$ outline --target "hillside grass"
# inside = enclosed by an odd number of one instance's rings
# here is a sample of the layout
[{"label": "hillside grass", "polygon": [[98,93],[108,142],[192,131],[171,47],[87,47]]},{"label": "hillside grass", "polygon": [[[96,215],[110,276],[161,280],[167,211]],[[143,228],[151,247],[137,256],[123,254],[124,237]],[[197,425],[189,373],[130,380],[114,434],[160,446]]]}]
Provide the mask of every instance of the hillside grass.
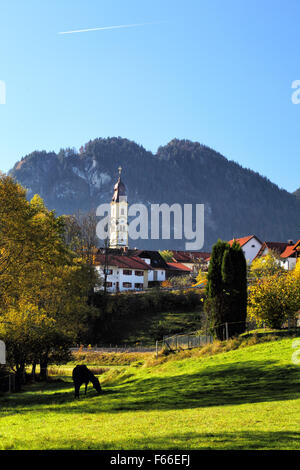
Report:
[{"label": "hillside grass", "polygon": [[120,319],[117,324],[117,326],[120,336],[120,344],[129,345],[155,346],[155,341],[161,339],[165,335],[172,336],[170,335],[199,330],[201,323],[201,309],[190,312],[175,312],[149,313],[135,317],[136,318],[125,317],[124,320]]},{"label": "hillside grass", "polygon": [[0,449],[178,449],[182,450],[195,449],[300,449],[300,366],[292,363],[292,338],[272,335],[267,337],[251,336],[225,343],[215,344],[205,348],[168,355],[161,354],[157,360],[150,352],[144,361],[138,361],[127,366],[109,367],[98,376],[104,391],[99,396],[90,385],[87,396],[81,395],[79,400],[74,400],[71,379],[68,371],[63,381],[60,377],[48,383],[27,386],[25,393],[6,395],[0,398]]}]

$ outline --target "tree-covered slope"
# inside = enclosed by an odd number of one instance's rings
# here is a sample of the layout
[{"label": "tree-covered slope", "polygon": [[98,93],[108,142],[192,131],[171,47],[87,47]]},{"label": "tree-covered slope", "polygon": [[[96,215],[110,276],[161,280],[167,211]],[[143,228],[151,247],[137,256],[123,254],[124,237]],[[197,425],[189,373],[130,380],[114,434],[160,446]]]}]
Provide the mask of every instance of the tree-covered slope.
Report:
[{"label": "tree-covered slope", "polygon": [[[121,138],[108,138],[91,140],[77,152],[71,149],[61,150],[58,154],[36,151],[25,157],[15,165],[10,174],[28,189],[28,197],[32,197],[35,193],[39,193],[49,208],[54,209],[60,214],[92,209],[104,202],[110,202],[113,191],[113,186],[117,178],[119,164],[123,167],[122,178],[126,185],[129,203],[142,202],[146,204],[155,203],[205,203],[205,244],[203,249],[209,249],[218,238],[229,239],[255,233],[262,240],[284,241],[290,239],[297,238],[299,229],[300,201],[293,195],[273,184],[268,179],[249,169],[244,168],[213,150],[196,142],[174,139],[165,146],[159,147],[157,153],[153,154],[134,142]],[[132,243],[139,247],[184,249],[184,242],[177,240],[165,241],[137,240]]]}]

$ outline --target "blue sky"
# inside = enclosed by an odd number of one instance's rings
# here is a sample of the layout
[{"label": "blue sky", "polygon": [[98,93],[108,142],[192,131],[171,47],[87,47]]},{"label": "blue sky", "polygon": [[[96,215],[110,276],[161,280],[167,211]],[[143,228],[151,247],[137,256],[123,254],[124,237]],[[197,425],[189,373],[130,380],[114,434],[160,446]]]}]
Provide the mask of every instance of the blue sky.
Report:
[{"label": "blue sky", "polygon": [[[96,137],[120,136],[133,140],[154,152],[173,138],[185,138],[208,145],[243,166],[257,171],[288,191],[295,191],[299,186],[299,152],[300,106],[292,103],[292,82],[300,78],[300,41],[299,30],[300,2],[296,0],[105,0],[2,0],[0,20],[0,79],[6,83],[6,104],[0,105],[0,170],[7,171],[23,156],[35,150],[57,150],[67,147],[78,147]],[[60,35],[62,31],[130,24],[154,23],[136,27]]]}]

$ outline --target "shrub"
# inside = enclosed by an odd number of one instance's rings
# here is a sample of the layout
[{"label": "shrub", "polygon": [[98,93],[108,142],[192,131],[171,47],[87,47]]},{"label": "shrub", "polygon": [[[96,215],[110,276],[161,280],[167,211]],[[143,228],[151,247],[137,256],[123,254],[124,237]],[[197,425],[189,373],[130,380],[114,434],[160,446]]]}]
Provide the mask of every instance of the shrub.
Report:
[{"label": "shrub", "polygon": [[297,271],[268,276],[255,282],[249,289],[248,311],[250,319],[257,321],[260,325],[265,324],[266,326],[274,329],[281,328],[284,321],[295,316],[300,307],[300,284]]}]

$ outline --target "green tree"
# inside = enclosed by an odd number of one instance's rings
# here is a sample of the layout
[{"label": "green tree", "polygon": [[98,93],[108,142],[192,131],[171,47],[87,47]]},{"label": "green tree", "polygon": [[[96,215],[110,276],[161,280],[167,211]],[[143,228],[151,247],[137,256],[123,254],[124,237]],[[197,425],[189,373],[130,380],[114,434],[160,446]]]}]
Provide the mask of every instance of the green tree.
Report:
[{"label": "green tree", "polygon": [[224,306],[224,293],[222,275],[221,271],[223,258],[225,250],[229,248],[229,244],[226,242],[219,239],[213,247],[208,270],[206,291],[207,297],[205,304],[205,310],[209,316],[208,320],[211,326],[214,330],[218,338],[222,337],[223,328],[221,325],[226,321],[223,314]]},{"label": "green tree", "polygon": [[231,247],[226,249],[223,256],[221,271],[224,291],[224,310],[223,314],[224,318],[228,324],[228,331],[229,337],[239,334],[245,331],[245,326],[247,314],[247,265],[243,251],[238,243],[234,242]]},{"label": "green tree", "polygon": [[245,258],[240,246],[234,242],[232,246],[223,240],[219,240],[213,247],[208,271],[207,280],[205,310],[209,318],[210,324],[219,340],[224,338],[224,325],[228,322],[228,332],[230,336],[243,332],[245,328],[247,297],[247,267]]}]

